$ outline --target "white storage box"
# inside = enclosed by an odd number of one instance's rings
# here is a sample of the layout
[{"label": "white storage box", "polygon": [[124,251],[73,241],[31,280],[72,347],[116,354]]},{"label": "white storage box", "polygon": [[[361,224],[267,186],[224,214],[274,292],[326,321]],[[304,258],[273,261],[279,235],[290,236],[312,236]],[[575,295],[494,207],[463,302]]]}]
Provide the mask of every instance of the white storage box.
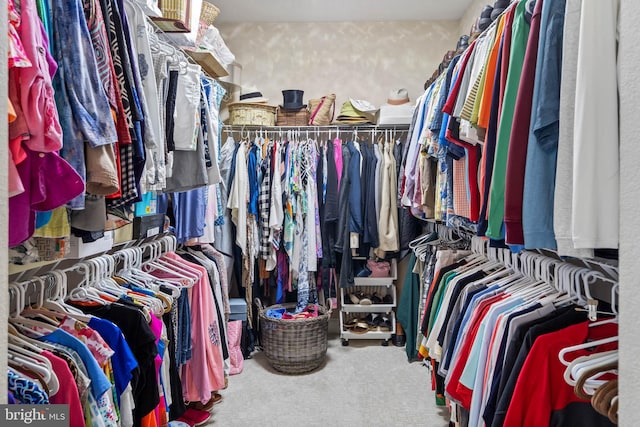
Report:
[{"label": "white storage box", "polygon": [[114,243],[114,231],[105,231],[103,237],[93,242],[88,243],[84,243],[80,237],[70,236],[69,253],[66,258],[82,258],[111,250]]}]

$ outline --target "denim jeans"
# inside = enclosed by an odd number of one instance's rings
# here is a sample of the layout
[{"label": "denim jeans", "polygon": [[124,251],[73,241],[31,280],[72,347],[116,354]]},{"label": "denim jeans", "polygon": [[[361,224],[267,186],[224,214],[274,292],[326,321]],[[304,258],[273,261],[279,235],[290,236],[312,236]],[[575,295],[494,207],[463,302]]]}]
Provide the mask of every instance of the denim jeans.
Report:
[{"label": "denim jeans", "polygon": [[191,310],[188,299],[188,291],[183,289],[178,300],[178,317],[179,321],[178,330],[178,336],[176,342],[176,362],[179,367],[191,359],[192,348],[191,341]]}]

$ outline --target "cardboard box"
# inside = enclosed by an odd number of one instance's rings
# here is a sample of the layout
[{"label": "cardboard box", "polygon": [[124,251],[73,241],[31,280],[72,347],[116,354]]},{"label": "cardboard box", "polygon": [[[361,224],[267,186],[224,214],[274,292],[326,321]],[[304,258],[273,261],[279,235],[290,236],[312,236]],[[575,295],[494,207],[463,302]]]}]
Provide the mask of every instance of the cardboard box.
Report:
[{"label": "cardboard box", "polygon": [[133,225],[134,224],[130,223],[125,225],[114,230],[114,244],[122,244],[127,242],[133,240]]}]

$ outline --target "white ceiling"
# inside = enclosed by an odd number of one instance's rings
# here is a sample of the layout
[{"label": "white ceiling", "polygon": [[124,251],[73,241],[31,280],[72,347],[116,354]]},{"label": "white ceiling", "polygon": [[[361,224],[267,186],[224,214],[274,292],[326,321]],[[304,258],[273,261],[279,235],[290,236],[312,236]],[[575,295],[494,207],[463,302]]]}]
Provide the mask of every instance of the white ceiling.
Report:
[{"label": "white ceiling", "polygon": [[340,22],[351,21],[405,21],[428,20],[456,20],[460,19],[472,0],[207,0],[216,5],[221,11],[215,21],[220,22],[315,22],[336,21]]}]

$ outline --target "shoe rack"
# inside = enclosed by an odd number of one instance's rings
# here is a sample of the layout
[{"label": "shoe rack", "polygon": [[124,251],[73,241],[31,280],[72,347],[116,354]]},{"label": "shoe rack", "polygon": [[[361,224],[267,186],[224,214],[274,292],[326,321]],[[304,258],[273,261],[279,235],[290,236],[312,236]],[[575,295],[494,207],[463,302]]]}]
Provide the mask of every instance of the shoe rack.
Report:
[{"label": "shoe rack", "polygon": [[[341,308],[340,313],[340,326],[341,338],[343,347],[349,345],[349,340],[382,340],[382,345],[387,346],[392,336],[396,331],[396,321],[393,309],[397,306],[397,293],[395,283],[397,276],[397,264],[395,259],[390,259],[390,275],[386,277],[354,277],[354,287],[348,288],[341,288],[340,295]],[[354,258],[366,262],[364,258]],[[388,319],[388,322],[381,322],[382,319]],[[354,301],[351,296],[355,296]]]}]

